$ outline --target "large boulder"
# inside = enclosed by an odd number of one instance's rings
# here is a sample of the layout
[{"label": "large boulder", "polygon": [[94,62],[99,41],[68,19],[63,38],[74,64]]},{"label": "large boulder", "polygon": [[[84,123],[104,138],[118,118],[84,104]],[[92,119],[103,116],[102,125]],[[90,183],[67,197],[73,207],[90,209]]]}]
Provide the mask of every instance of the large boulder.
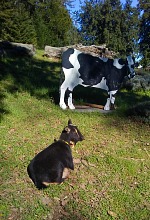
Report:
[{"label": "large boulder", "polygon": [[9,55],[14,56],[12,55],[17,56],[32,56],[34,55],[36,51],[34,46],[33,44],[29,44],[17,43],[5,41],[0,41],[0,56],[2,56],[0,57]]},{"label": "large boulder", "polygon": [[99,57],[103,57],[114,58],[118,54],[114,52],[109,50],[108,49],[105,44],[99,46],[95,45],[88,46],[84,46],[81,44],[75,44],[77,45],[73,45],[62,47],[57,47],[45,46],[45,51],[43,56],[45,56],[51,58],[61,58],[62,53],[68,49],[69,48],[74,48],[79,50],[85,53],[91,54],[91,55]]}]

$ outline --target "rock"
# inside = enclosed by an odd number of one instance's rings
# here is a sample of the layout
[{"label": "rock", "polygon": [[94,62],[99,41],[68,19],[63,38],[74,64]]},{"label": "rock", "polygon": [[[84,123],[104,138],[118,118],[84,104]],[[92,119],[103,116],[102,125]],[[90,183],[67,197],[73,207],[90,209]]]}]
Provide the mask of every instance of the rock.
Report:
[{"label": "rock", "polygon": [[45,46],[45,52],[43,56],[49,57],[50,58],[54,58],[52,57],[56,58],[60,58],[62,53],[62,51],[61,47],[57,47]]},{"label": "rock", "polygon": [[34,55],[36,50],[34,46],[35,45],[29,44],[17,43],[5,41],[0,41],[0,55],[1,57],[9,55],[14,56],[12,55],[17,56],[32,56]]},{"label": "rock", "polygon": [[68,49],[69,48],[74,48],[79,50],[85,53],[91,54],[91,55],[99,57],[104,57],[113,58],[118,55],[116,54],[118,53],[112,52],[114,51],[109,51],[105,44],[99,46],[95,45],[88,46],[84,46],[81,44],[77,44],[75,45],[71,45],[63,47],[57,47],[45,46],[45,51],[43,56],[45,56],[51,58],[60,58],[62,53]]}]

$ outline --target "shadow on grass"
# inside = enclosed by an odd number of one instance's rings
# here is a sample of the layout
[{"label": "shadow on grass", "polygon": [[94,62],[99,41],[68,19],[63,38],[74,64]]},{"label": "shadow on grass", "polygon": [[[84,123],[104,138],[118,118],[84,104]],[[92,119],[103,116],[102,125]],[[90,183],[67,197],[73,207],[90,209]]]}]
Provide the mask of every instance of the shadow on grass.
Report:
[{"label": "shadow on grass", "polygon": [[121,106],[125,104],[128,106],[126,107],[131,107],[141,102],[143,102],[150,101],[150,97],[146,94],[142,93],[142,95],[140,95],[134,92],[130,91],[131,92],[126,92],[120,91],[117,96],[118,100],[117,99],[115,100],[119,103],[118,104],[120,103]]},{"label": "shadow on grass", "polygon": [[2,119],[4,114],[8,114],[9,112],[6,108],[3,101],[6,97],[3,93],[4,92],[0,91],[0,123]]},{"label": "shadow on grass", "polygon": [[[51,63],[47,61],[42,61],[32,58],[28,59],[26,58],[22,59],[17,58],[13,59],[8,59],[3,62],[2,67],[2,79],[8,80],[7,79],[8,77],[11,78],[11,84],[7,85],[7,88],[5,88],[8,92],[13,93],[17,91],[27,91],[32,95],[36,95],[39,99],[42,95],[41,90],[47,88],[49,93],[49,94],[45,94],[45,96],[50,94],[50,95],[56,96],[56,90],[52,89],[58,87],[59,83],[59,74],[60,73],[55,70],[61,65],[59,63],[55,63],[55,62]],[[40,92],[36,94],[37,90]]]},{"label": "shadow on grass", "polygon": [[0,66],[1,72],[0,77],[1,85],[0,83],[1,92],[0,96],[1,100],[0,105],[0,110],[1,116],[4,112],[7,113],[7,112],[4,106],[3,101],[5,98],[5,92],[9,93],[14,94],[17,92],[29,92],[31,96],[35,96],[40,99],[43,98],[49,98],[53,99],[55,103],[58,103],[59,95],[60,63],[56,62],[52,62],[39,60],[33,57],[20,57],[22,58],[14,57],[14,58],[9,56],[9,57],[1,59]]}]

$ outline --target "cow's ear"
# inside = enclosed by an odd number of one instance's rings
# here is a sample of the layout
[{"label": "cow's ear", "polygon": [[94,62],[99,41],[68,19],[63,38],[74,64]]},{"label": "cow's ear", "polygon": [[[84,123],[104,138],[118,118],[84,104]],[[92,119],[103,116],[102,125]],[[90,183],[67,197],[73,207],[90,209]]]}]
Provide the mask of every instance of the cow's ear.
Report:
[{"label": "cow's ear", "polygon": [[71,125],[72,123],[71,119],[68,120],[68,125]]},{"label": "cow's ear", "polygon": [[69,133],[70,132],[70,128],[69,127],[65,127],[64,130],[65,132]]}]

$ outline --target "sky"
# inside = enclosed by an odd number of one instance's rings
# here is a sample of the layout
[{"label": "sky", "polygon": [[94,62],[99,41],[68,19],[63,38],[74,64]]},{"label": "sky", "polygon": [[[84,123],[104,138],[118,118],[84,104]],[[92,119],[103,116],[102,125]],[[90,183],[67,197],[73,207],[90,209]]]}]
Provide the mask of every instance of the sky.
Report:
[{"label": "sky", "polygon": [[[80,6],[80,1],[83,2],[85,1],[83,0],[75,0],[74,3],[74,8],[71,10],[74,11],[79,10]],[[132,0],[132,6],[136,6],[137,4],[137,0]],[[122,0],[120,1],[124,4],[126,1],[127,0]]]}]

